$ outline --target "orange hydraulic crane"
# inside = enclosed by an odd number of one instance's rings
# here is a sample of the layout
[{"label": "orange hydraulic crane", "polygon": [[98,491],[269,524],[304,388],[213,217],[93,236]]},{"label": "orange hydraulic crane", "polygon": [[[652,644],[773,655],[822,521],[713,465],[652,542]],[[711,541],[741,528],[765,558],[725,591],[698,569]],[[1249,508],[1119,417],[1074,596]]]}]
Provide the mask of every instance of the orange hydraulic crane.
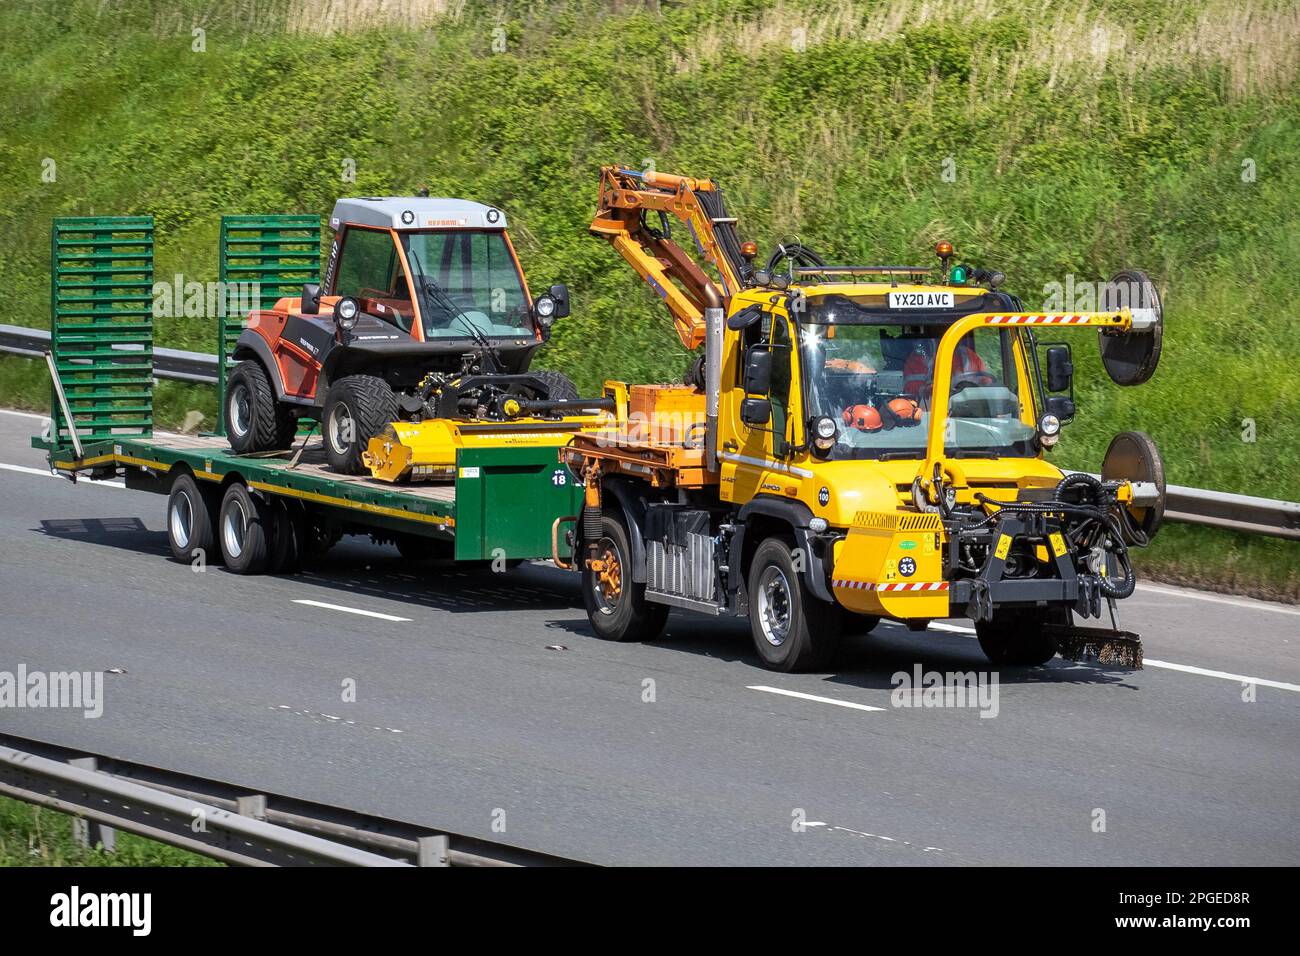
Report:
[{"label": "orange hydraulic crane", "polygon": [[[705,308],[726,308],[733,294],[752,284],[752,259],[757,250],[755,244],[738,242],[734,218],[727,215],[721,191],[711,180],[612,166],[602,166],[598,212],[589,230],[595,235],[607,239],[665,301],[672,315],[678,336],[685,347],[694,351],[704,340],[706,332]],[[704,271],[671,236],[671,216],[686,226],[703,261],[717,271],[717,281]],[[659,229],[647,222],[646,213],[658,213]]]}]

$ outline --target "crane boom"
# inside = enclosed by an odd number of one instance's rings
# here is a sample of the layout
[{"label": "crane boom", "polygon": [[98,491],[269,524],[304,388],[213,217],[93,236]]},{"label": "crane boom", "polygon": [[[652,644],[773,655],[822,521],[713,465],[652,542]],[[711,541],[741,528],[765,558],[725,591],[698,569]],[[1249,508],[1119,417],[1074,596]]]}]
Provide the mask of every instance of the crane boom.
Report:
[{"label": "crane boom", "polygon": [[[704,308],[726,307],[732,295],[751,284],[751,269],[736,236],[734,219],[727,216],[720,188],[711,180],[612,166],[602,167],[598,210],[590,228],[592,234],[606,239],[666,302],[683,346],[693,350],[705,340]],[[717,284],[671,236],[670,216],[686,225],[704,262],[717,270]],[[658,213],[662,229],[656,229],[646,221],[646,213]]]}]

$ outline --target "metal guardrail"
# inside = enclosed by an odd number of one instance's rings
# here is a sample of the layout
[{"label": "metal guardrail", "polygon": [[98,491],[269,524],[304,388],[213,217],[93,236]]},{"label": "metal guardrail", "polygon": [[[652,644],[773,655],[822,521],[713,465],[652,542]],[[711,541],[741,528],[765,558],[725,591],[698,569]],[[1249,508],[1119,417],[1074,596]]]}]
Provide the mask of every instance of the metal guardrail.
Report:
[{"label": "metal guardrail", "polygon": [[[1228,530],[1300,540],[1300,502],[1268,499],[1225,492],[1171,485],[1166,488],[1166,520],[1222,528]],[[159,348],[154,350],[154,372],[156,377],[216,384],[218,364],[215,355]],[[49,344],[49,332],[0,324],[0,351],[40,358]]]},{"label": "metal guardrail", "polygon": [[[216,356],[210,354],[155,347],[153,355],[154,376],[158,378],[216,385],[218,381]],[[0,324],[0,352],[40,359],[51,346],[51,336],[47,330]],[[118,344],[114,349],[124,353],[124,362],[129,360],[129,353],[140,349]]]},{"label": "metal guardrail", "polygon": [[452,833],[432,831],[407,824],[286,797],[254,792],[225,783],[168,771],[77,750],[0,734],[0,794],[78,816],[74,831],[84,843],[112,850],[119,829],[233,864],[263,866],[581,866],[581,862]]}]

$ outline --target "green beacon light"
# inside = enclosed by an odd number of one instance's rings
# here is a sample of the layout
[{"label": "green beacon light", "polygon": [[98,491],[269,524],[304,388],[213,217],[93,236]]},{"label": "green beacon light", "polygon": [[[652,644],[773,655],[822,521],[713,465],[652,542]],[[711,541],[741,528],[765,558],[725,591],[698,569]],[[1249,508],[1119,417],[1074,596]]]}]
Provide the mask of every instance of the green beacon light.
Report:
[{"label": "green beacon light", "polygon": [[954,285],[965,285],[969,276],[969,267],[964,265],[957,265],[952,268],[950,275],[950,283]]}]

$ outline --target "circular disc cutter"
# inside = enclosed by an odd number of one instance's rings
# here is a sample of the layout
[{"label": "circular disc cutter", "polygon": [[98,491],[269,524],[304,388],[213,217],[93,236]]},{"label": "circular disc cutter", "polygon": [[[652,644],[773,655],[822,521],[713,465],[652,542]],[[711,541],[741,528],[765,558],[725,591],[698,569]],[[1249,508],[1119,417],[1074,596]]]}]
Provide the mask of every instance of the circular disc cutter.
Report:
[{"label": "circular disc cutter", "polygon": [[1138,270],[1125,270],[1114,275],[1102,290],[1101,307],[1104,312],[1127,307],[1136,316],[1141,312],[1154,315],[1154,322],[1144,328],[1122,333],[1104,330],[1100,331],[1100,352],[1105,369],[1114,382],[1122,386],[1143,384],[1154,374],[1161,352],[1163,332],[1163,309],[1158,290],[1147,274]]},{"label": "circular disc cutter", "polygon": [[[1162,521],[1165,508],[1166,483],[1162,459],[1153,439],[1144,432],[1130,431],[1117,434],[1110,444],[1104,457],[1101,473],[1103,481],[1126,480],[1137,486],[1142,485],[1154,486],[1154,494],[1136,495],[1135,501],[1127,505],[1127,509],[1138,531],[1148,540],[1154,537]],[[1131,545],[1145,542],[1129,541]]]}]

